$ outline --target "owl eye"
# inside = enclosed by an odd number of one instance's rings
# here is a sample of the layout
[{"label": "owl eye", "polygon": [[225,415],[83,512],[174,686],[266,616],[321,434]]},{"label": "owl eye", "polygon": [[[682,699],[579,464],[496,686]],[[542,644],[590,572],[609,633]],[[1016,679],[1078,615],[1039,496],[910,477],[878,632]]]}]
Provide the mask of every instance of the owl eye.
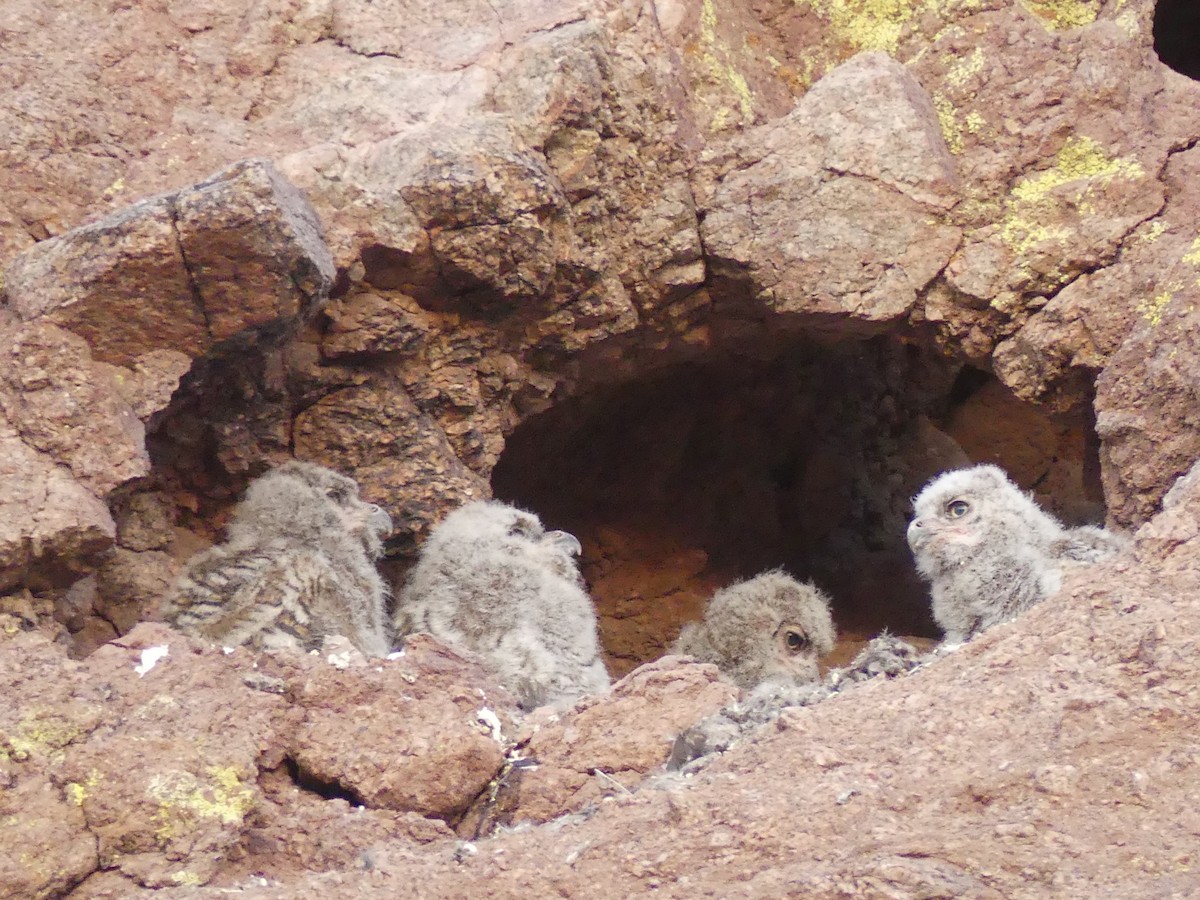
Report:
[{"label": "owl eye", "polygon": [[349,495],[347,489],[343,485],[326,489],[326,494],[328,498],[338,503],[341,503],[345,501]]},{"label": "owl eye", "polygon": [[785,634],[785,644],[789,652],[794,654],[799,653],[809,648],[810,642],[802,632],[795,630],[788,630]]},{"label": "owl eye", "polygon": [[959,518],[965,515],[970,509],[970,504],[964,500],[959,499],[950,502],[946,506],[946,512],[949,518]]},{"label": "owl eye", "polygon": [[522,518],[517,518],[509,528],[508,532],[509,536],[518,536],[528,538],[534,538],[537,534],[538,530],[534,521],[530,519]]}]

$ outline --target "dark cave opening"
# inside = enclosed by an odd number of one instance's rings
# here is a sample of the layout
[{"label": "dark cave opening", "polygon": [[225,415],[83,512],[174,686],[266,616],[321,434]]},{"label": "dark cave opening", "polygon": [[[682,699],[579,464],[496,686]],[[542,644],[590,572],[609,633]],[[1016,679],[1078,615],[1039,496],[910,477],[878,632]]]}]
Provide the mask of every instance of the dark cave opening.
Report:
[{"label": "dark cave opening", "polygon": [[301,790],[315,794],[325,799],[341,799],[346,801],[353,807],[360,808],[364,806],[362,799],[352,791],[334,782],[322,780],[303,769],[293,758],[287,757],[284,761],[285,770],[291,781]]},{"label": "dark cave opening", "polygon": [[1190,78],[1200,80],[1200,5],[1194,0],[1159,0],[1155,7],[1152,28],[1154,49],[1161,61],[1170,68]]},{"label": "dark cave opening", "polygon": [[583,572],[598,608],[602,641],[615,676],[663,653],[685,622],[698,618],[708,597],[717,587],[779,565],[800,579],[812,579],[834,597],[834,616],[842,636],[837,662],[885,627],[900,634],[936,638],[924,584],[917,578],[904,537],[914,493],[940,471],[977,462],[997,462],[1060,518],[1071,524],[1100,521],[1104,512],[1094,431],[1084,416],[1056,418],[1019,401],[988,373],[955,364],[916,344],[879,337],[859,342],[793,341],[769,359],[732,354],[664,369],[641,380],[607,387],[564,401],[514,430],[492,478],[496,497],[535,510],[549,527],[571,530],[583,543]]}]

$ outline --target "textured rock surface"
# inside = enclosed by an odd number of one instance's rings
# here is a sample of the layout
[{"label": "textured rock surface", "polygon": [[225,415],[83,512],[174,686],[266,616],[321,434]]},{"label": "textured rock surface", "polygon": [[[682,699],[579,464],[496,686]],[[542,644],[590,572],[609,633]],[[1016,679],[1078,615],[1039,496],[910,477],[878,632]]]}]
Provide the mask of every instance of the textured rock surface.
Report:
[{"label": "textured rock surface", "polygon": [[221,871],[234,878],[240,859],[255,858],[247,872],[319,870],[353,865],[378,842],[401,840],[421,843],[450,837],[447,826],[421,817],[451,818],[464,809],[501,766],[504,751],[478,711],[486,705],[509,732],[511,701],[487,681],[481,668],[429,640],[415,639],[402,659],[374,664],[319,656],[265,657],[201,647],[160,625],[145,625],[76,663],[38,634],[21,632],[12,618],[4,616],[0,671],[8,703],[0,719],[0,778],[4,783],[6,847],[22,850],[4,855],[6,897],[52,896],[98,870],[120,875],[123,889],[206,883]]},{"label": "textured rock surface", "polygon": [[[916,481],[962,459],[1008,464],[1073,524],[1099,516],[1143,532],[1137,555],[913,677],[797,711],[693,780],[611,797],[592,814],[459,848],[402,809],[421,804],[454,823],[506,760],[476,718],[473,668],[432,650],[410,686],[403,658],[360,673],[308,658],[254,671],[246,655],[183,647],[140,680],[132,673],[146,629],[73,663],[63,647],[17,634],[0,649],[11,705],[3,722],[4,837],[21,849],[0,861],[4,891],[117,897],[207,878],[263,896],[586,892],[767,895],[1130,896],[1193,893],[1196,580],[1194,487],[1172,485],[1200,456],[1196,331],[1198,84],[1163,67],[1153,55],[1153,0],[905,0],[901,2],[626,0],[426,4],[315,0],[149,4],[83,0],[62,8],[15,0],[5,7],[0,163],[0,611],[9,630],[40,625],[84,654],[153,613],[155,595],[181,559],[213,539],[247,480],[293,453],[354,473],[399,524],[389,549],[401,567],[448,506],[486,493],[503,453],[513,469],[495,484],[531,490],[548,522],[582,532],[610,655],[626,670],[656,653],[719,583],[783,562],[828,584],[849,637],[866,637],[890,615],[922,624],[899,534]],[[631,773],[654,754],[659,731],[622,732],[607,705],[637,711],[675,683],[664,669],[623,697],[599,701],[549,729],[575,750],[520,778],[547,778],[539,817],[592,801],[581,764]],[[427,730],[451,732],[464,779],[430,769]],[[393,708],[396,694],[421,698],[411,733]],[[412,778],[375,774],[396,745]],[[334,301],[302,327],[332,281]],[[352,812],[349,797],[389,806]],[[271,166],[308,195],[310,211]]]},{"label": "textured rock surface", "polygon": [[11,448],[4,454],[10,474],[0,496],[0,589],[18,583],[62,587],[97,564],[97,554],[112,545],[114,523],[103,502],[115,488],[151,473],[145,424],[166,408],[176,387],[195,360],[222,344],[253,345],[261,334],[285,332],[311,315],[327,295],[334,272],[313,208],[265,161],[237,164],[190,189],[140,202],[117,214],[37,244],[15,259],[4,274],[1,311],[5,325],[0,345],[0,440]]},{"label": "textured rock surface", "polygon": [[604,798],[624,794],[665,763],[676,735],[736,699],[738,689],[719,680],[715,667],[666,658],[639,668],[616,683],[608,693],[581,701],[571,710],[558,714],[543,709],[526,719],[515,738],[516,753],[527,762],[504,776],[494,796],[482,797],[467,819],[477,819],[476,831],[486,832],[493,826],[545,821],[595,805]]},{"label": "textured rock surface", "polygon": [[958,230],[938,222],[938,214],[955,203],[957,174],[928,96],[907,69],[880,52],[860,55],[819,82],[786,117],[746,134],[713,162],[715,188],[701,193],[702,237],[718,282],[733,281],[720,289],[719,300],[733,305],[747,295],[775,314],[842,315],[854,321],[885,322],[908,315],[920,294],[949,261],[961,240]]},{"label": "textured rock surface", "polygon": [[406,641],[403,658],[388,666],[347,673],[329,666],[307,676],[298,700],[310,713],[298,736],[294,758],[303,776],[319,782],[335,784],[369,807],[418,812],[444,819],[458,818],[498,771],[504,759],[503,747],[486,722],[488,713],[507,715],[513,701],[502,691],[491,686],[478,663],[471,663],[424,635]]},{"label": "textured rock surface", "polygon": [[[4,302],[23,322],[37,319],[58,325],[85,339],[100,361],[131,367],[145,354],[169,349],[197,358],[222,341],[253,329],[305,320],[328,292],[334,269],[312,208],[268,162],[252,161],[236,165],[180,192],[139,202],[116,215],[36,245],[18,257],[5,273]],[[121,298],[119,315],[113,315],[117,298]]]}]

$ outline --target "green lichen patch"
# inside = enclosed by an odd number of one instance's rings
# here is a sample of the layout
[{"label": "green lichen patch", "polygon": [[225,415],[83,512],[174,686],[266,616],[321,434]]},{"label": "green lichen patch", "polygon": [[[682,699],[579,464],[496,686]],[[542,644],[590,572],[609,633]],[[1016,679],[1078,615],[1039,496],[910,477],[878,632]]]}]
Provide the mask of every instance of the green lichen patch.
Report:
[{"label": "green lichen patch", "polygon": [[101,781],[101,776],[95,769],[88,776],[82,783],[76,782],[69,782],[64,787],[64,793],[68,800],[77,806],[82,806],[92,791]]},{"label": "green lichen patch", "polygon": [[[930,44],[935,44],[948,35],[963,32],[963,26],[954,20],[983,10],[984,0],[792,0],[802,15],[809,14],[824,24],[824,35],[821,41],[797,53],[799,76],[805,88],[854,54],[865,51],[881,51],[904,60],[906,42],[916,31],[935,32],[914,58],[920,59]],[[958,77],[968,79],[973,73],[973,67],[982,66],[983,59],[973,54],[963,61],[964,67]]]},{"label": "green lichen patch", "polygon": [[950,99],[940,92],[935,92],[932,97],[933,105],[938,118],[944,141],[952,154],[959,155],[964,151],[966,134],[977,135],[984,129],[986,121],[982,115],[976,111],[971,111],[962,117]]},{"label": "green lichen patch", "polygon": [[976,47],[971,54],[963,58],[957,58],[951,57],[945,60],[949,66],[945,79],[948,84],[955,88],[960,88],[975,75],[982,71],[984,66],[984,54],[981,48]]},{"label": "green lichen patch", "polygon": [[1200,235],[1191,242],[1189,250],[1182,256],[1182,261],[1191,265],[1200,266]]},{"label": "green lichen patch", "polygon": [[956,155],[961,154],[964,148],[964,132],[963,125],[959,122],[956,109],[953,104],[944,94],[937,92],[932,97],[933,106],[937,115],[944,140],[950,152]]},{"label": "green lichen patch", "polygon": [[852,0],[808,0],[808,5],[829,22],[831,31],[839,41],[848,45],[855,51],[878,50],[895,55],[903,31],[919,13],[936,4],[930,0]]},{"label": "green lichen patch", "polygon": [[1151,244],[1155,242],[1166,232],[1167,228],[1161,221],[1155,221],[1148,224],[1137,236],[1139,243]]},{"label": "green lichen patch", "polygon": [[739,113],[741,122],[750,123],[754,117],[753,95],[746,79],[731,62],[732,53],[719,38],[717,32],[717,13],[714,0],[703,0],[700,12],[698,58],[707,79],[725,93],[732,93],[737,103],[737,110],[723,104],[714,110],[710,126],[711,130],[718,131],[738,123]]}]

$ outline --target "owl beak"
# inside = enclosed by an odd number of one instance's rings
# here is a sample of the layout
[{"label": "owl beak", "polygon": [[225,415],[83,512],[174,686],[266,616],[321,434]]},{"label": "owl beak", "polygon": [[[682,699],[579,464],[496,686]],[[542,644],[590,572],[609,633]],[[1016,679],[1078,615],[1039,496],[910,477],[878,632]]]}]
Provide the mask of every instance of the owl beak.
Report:
[{"label": "owl beak", "polygon": [[393,529],[393,523],[387,512],[377,505],[372,504],[369,522],[370,527],[377,532],[386,535],[391,533]]},{"label": "owl beak", "polygon": [[581,556],[582,548],[581,544],[575,536],[567,532],[561,531],[553,531],[545,534],[545,539],[555,544],[572,556]]},{"label": "owl beak", "polygon": [[911,550],[916,550],[927,539],[928,533],[923,524],[921,518],[915,518],[908,526],[906,537]]}]

